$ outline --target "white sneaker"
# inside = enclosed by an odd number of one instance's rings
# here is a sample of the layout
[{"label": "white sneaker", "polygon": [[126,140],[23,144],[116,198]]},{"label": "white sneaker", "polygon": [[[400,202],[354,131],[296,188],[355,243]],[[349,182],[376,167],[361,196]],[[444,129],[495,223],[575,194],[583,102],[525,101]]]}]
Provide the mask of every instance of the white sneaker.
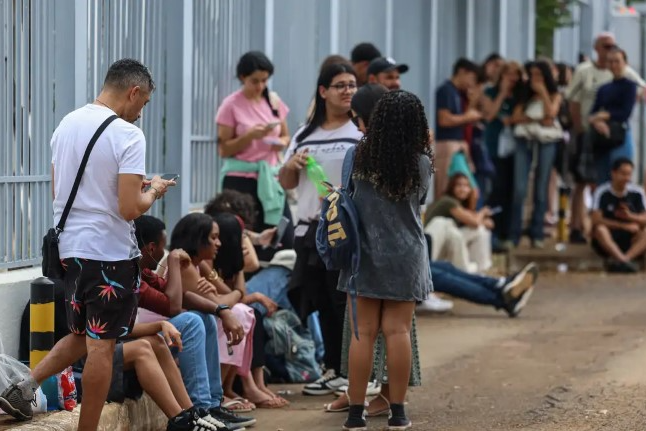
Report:
[{"label": "white sneaker", "polygon": [[[368,383],[367,387],[366,396],[375,396],[381,393],[381,384],[375,380]],[[335,391],[335,395],[342,396],[348,390],[348,386],[346,385],[340,387]]]},{"label": "white sneaker", "polygon": [[308,395],[313,395],[315,396],[332,394],[333,393],[342,386],[348,386],[348,380],[342,377],[338,377],[333,369],[330,369],[318,380],[305,386],[303,390],[303,394]]},{"label": "white sneaker", "polygon": [[445,300],[439,297],[435,293],[430,293],[428,299],[423,302],[417,306],[417,310],[422,311],[427,311],[441,313],[451,311],[454,305],[453,302],[449,300]]}]

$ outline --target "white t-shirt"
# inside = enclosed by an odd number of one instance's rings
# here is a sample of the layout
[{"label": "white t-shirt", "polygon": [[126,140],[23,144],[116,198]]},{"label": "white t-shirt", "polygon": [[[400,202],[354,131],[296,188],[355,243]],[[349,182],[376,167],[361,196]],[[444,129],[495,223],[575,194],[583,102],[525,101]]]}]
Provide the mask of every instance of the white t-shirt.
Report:
[{"label": "white t-shirt", "polygon": [[[309,153],[322,167],[327,176],[329,182],[336,185],[340,185],[343,160],[348,149],[352,146],[357,144],[363,135],[352,122],[348,121],[345,125],[333,130],[325,130],[319,127],[304,140],[300,143],[296,143],[296,138],[306,126],[300,128],[295,134],[286,153],[288,159],[296,152],[300,152],[307,149]],[[297,219],[304,222],[317,220],[320,214],[321,202],[315,186],[308,178],[304,168],[300,173],[297,189],[298,199]]]},{"label": "white t-shirt", "polygon": [[[578,102],[581,106],[582,125],[586,131],[589,127],[589,123],[587,120],[594,103],[598,89],[603,85],[613,81],[613,74],[607,69],[600,69],[592,61],[588,61],[581,64],[576,68],[571,82],[565,93],[567,99],[574,102]],[[646,86],[646,82],[642,80],[638,73],[629,66],[626,66],[624,73],[625,77],[637,83],[640,92]]]},{"label": "white t-shirt", "polygon": [[[75,257],[103,261],[118,261],[132,259],[140,255],[136,240],[134,223],[126,221],[119,213],[117,188],[119,174],[134,174],[145,176],[145,156],[146,144],[143,132],[136,126],[121,119],[115,119],[105,130],[99,138],[91,153],[75,199],[60,238],[59,249],[61,259]],[[85,151],[92,137],[101,124],[115,112],[107,108],[93,104],[89,104],[65,116],[54,132],[51,142],[54,174],[55,198],[53,204],[55,226],[59,221],[68,198]]]}]

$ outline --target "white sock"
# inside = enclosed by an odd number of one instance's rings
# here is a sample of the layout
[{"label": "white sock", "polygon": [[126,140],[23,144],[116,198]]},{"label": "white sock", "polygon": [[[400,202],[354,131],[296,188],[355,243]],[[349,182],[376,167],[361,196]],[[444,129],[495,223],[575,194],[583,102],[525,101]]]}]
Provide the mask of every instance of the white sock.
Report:
[{"label": "white sock", "polygon": [[500,277],[496,285],[497,288],[502,289],[506,283],[507,279],[504,277]]},{"label": "white sock", "polygon": [[36,391],[40,386],[30,374],[29,377],[16,385],[22,390],[23,399],[27,400],[31,400],[34,396]]}]

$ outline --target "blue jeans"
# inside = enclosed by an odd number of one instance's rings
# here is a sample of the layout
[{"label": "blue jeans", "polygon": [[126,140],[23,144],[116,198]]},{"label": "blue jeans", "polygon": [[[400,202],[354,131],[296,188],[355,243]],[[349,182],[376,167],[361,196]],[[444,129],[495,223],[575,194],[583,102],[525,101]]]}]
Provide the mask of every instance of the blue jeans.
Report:
[{"label": "blue jeans", "polygon": [[534,184],[533,205],[529,231],[532,240],[543,240],[544,236],[543,227],[545,213],[547,209],[548,190],[550,175],[556,154],[557,143],[541,143],[517,138],[517,146],[514,156],[514,187],[511,220],[510,238],[515,244],[519,243],[522,233],[523,208],[528,190],[529,177],[535,150],[538,156],[534,177]]},{"label": "blue jeans", "polygon": [[597,175],[597,184],[599,185],[611,181],[611,171],[613,162],[619,158],[624,157],[633,160],[634,154],[634,148],[631,129],[628,128],[624,142],[621,146],[613,149],[605,154],[597,156],[595,154],[595,163]]},{"label": "blue jeans", "polygon": [[494,306],[496,309],[504,307],[504,304],[499,279],[471,274],[462,271],[454,267],[451,263],[444,261],[431,261],[430,265],[434,290],[437,292],[445,293],[457,298],[463,299],[477,304]]},{"label": "blue jeans", "polygon": [[183,351],[175,353],[179,360],[181,373],[188,393],[195,407],[208,409],[220,406],[223,394],[217,338],[218,332],[214,316],[195,311],[181,313],[169,320],[182,334]]},{"label": "blue jeans", "polygon": [[[277,303],[281,309],[294,310],[287,296],[288,287],[291,276],[291,271],[284,267],[280,266],[269,266],[256,274],[246,283],[247,293],[262,293]],[[250,306],[256,309],[265,317],[267,313],[266,307],[258,303],[253,303]]]}]

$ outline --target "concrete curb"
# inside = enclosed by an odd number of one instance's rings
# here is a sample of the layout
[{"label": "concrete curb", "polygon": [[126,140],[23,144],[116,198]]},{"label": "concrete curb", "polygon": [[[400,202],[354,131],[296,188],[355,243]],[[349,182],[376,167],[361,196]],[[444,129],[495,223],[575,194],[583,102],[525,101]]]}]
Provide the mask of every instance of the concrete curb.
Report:
[{"label": "concrete curb", "polygon": [[[97,431],[162,431],[166,429],[167,419],[161,411],[146,393],[139,401],[127,400],[122,404],[113,403],[105,405]],[[62,411],[43,414],[37,414],[32,422],[20,423],[5,419],[0,420],[0,430],[29,431],[75,431],[80,411],[79,406],[72,412]]]}]

